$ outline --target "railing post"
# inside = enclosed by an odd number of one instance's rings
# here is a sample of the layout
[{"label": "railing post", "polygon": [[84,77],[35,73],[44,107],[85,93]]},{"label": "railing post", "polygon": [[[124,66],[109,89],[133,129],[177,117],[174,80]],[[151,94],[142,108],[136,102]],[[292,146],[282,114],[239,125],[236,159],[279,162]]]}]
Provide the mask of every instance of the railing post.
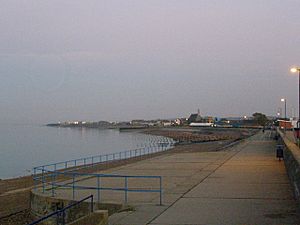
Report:
[{"label": "railing post", "polygon": [[43,193],[45,193],[45,182],[44,169],[44,165],[42,168],[42,181]]},{"label": "railing post", "polygon": [[51,177],[52,177],[51,181],[52,179],[51,186],[52,192],[52,196],[53,198],[55,194],[54,189],[55,176],[55,172],[54,172]]},{"label": "railing post", "polygon": [[33,177],[34,181],[34,189],[36,192],[37,186],[36,173],[36,167],[34,167],[34,173]]},{"label": "railing post", "polygon": [[93,195],[91,195],[91,213],[93,213],[94,209],[94,204]]},{"label": "railing post", "polygon": [[[56,215],[56,225],[59,225],[59,218],[60,214],[58,210],[58,213]],[[57,211],[57,208],[56,209]]]},{"label": "railing post", "polygon": [[127,204],[128,200],[128,177],[125,177],[125,204]]},{"label": "railing post", "polygon": [[162,178],[161,176],[159,180],[160,182],[160,205],[162,205]]},{"label": "railing post", "polygon": [[73,174],[73,178],[72,187],[72,197],[74,201],[75,198],[75,174]]},{"label": "railing post", "polygon": [[68,162],[66,160],[65,165],[65,169],[67,169],[67,166]]},{"label": "railing post", "polygon": [[62,224],[65,225],[66,224],[65,217],[65,210],[63,210],[62,213]]},{"label": "railing post", "polygon": [[97,198],[99,203],[100,201],[100,196],[101,198],[100,193],[100,178],[98,174],[97,177]]},{"label": "railing post", "polygon": [[[54,180],[55,183],[57,174],[56,172],[57,168],[57,164],[54,164],[54,176],[52,180]],[[53,197],[55,193],[52,191],[52,192]],[[52,184],[52,186],[53,186],[53,185]]]},{"label": "railing post", "polygon": [[94,157],[92,157],[92,168],[94,164]]}]

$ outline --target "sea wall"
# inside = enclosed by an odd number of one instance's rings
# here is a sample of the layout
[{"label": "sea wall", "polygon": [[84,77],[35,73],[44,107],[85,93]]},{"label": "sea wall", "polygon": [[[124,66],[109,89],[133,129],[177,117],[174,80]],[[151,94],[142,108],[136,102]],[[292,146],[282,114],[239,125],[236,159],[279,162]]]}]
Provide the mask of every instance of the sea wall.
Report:
[{"label": "sea wall", "polygon": [[282,132],[278,131],[281,137],[282,145],[283,143],[285,147],[284,150],[284,159],[285,165],[289,178],[294,190],[294,194],[296,199],[300,200],[300,151],[297,145],[291,141],[287,138],[285,136]]},{"label": "sea wall", "polygon": [[[108,203],[94,203],[93,207],[96,211],[93,213],[91,213],[91,202],[82,202],[82,203],[65,211],[65,222],[68,224],[87,224],[92,225],[105,224],[104,221],[110,215],[122,209],[122,204]],[[31,208],[31,212],[33,219],[38,219],[43,217],[51,213],[61,209],[75,202],[76,201],[65,199],[60,199],[40,194],[33,191],[31,194],[30,200]],[[42,225],[55,225],[58,218],[54,217],[47,219]],[[102,220],[99,219],[102,218]]]}]

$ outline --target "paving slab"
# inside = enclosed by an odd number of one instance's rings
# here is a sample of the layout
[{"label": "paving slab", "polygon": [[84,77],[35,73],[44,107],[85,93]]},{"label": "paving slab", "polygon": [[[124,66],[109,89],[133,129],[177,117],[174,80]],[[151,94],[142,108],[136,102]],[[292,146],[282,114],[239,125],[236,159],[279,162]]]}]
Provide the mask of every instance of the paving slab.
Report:
[{"label": "paving slab", "polygon": [[244,224],[276,224],[280,225],[285,224],[299,224],[299,215],[295,210],[297,207],[295,201],[289,200],[280,200],[242,199],[226,199],[182,198],[151,223],[151,225],[182,225],[186,224],[191,225],[200,225],[205,224],[209,225]]},{"label": "paving slab", "polygon": [[234,183],[214,183],[210,182],[210,183],[203,182],[185,195],[185,197],[196,198],[229,198],[234,199],[238,198],[243,199],[288,199],[292,200],[294,196],[293,195],[292,190],[290,184],[256,184],[238,183],[240,184]]},{"label": "paving slab", "polygon": [[165,209],[166,211],[166,206],[160,206],[147,205],[143,206],[140,206],[138,210],[124,216],[120,218],[120,215],[115,215],[112,217],[110,217],[110,218],[109,224],[113,224],[132,225],[138,225],[145,224],[146,221],[149,221],[153,219],[156,215],[161,214]]}]

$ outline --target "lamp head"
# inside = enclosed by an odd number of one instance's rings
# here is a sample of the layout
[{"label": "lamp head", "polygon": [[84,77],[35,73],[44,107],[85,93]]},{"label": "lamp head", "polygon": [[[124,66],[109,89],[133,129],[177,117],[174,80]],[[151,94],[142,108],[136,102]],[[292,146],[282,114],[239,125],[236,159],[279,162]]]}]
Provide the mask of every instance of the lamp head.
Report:
[{"label": "lamp head", "polygon": [[282,97],[281,102],[285,102],[285,99],[283,98]]},{"label": "lamp head", "polygon": [[298,71],[300,71],[300,68],[294,67],[290,69],[290,72],[295,73]]}]

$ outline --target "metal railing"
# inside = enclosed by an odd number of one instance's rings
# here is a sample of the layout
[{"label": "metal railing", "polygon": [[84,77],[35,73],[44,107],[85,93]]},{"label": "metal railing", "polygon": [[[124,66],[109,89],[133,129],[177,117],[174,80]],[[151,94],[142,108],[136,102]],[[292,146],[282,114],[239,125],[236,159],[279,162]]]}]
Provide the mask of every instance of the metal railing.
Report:
[{"label": "metal railing", "polygon": [[91,195],[87,197],[82,199],[81,200],[67,206],[62,209],[56,211],[41,218],[27,225],[33,225],[38,224],[52,217],[56,216],[56,224],[58,225],[60,224],[65,225],[66,223],[65,217],[66,215],[66,210],[67,210],[76,206],[89,199],[91,199],[90,208],[91,213],[92,213],[94,209],[93,208],[94,201],[93,200],[93,195]]},{"label": "metal railing", "polygon": [[64,169],[71,168],[75,171],[75,167],[81,167],[77,169],[82,169],[82,167],[92,167],[96,164],[105,162],[109,162],[117,160],[121,160],[153,153],[158,152],[164,151],[171,148],[176,142],[172,139],[168,138],[164,138],[159,142],[153,142],[140,148],[113,153],[101,155],[92,156],[65,161],[39,166],[33,168],[34,175],[37,174],[35,170],[41,168],[55,171]]},{"label": "metal railing", "polygon": [[[36,192],[39,186],[42,193],[50,192],[52,196],[55,196],[56,192],[59,188],[72,189],[72,199],[75,200],[76,196],[76,190],[93,190],[97,192],[97,201],[101,202],[101,191],[115,191],[124,192],[124,202],[128,204],[128,193],[133,192],[138,192],[159,193],[159,203],[162,204],[162,176],[137,176],[119,175],[109,174],[81,173],[77,171],[86,168],[93,167],[97,165],[106,164],[110,162],[132,158],[141,157],[146,155],[164,151],[170,149],[175,142],[171,139],[165,138],[166,142],[161,142],[141,148],[115,153],[95,156],[83,158],[56,163],[35,167],[33,176]],[[129,188],[128,182],[133,179],[153,179],[158,181],[158,188],[147,189],[143,188]],[[101,184],[101,180],[104,178],[109,178],[122,179],[124,182],[122,187],[105,187]],[[87,179],[94,179],[95,181],[94,185],[90,186],[83,185],[79,185],[79,182]]]},{"label": "metal railing", "polygon": [[[44,183],[42,183],[42,193],[50,192],[51,196],[54,197],[56,192],[59,188],[64,189],[68,189],[72,191],[72,200],[76,200],[76,192],[79,190],[87,190],[96,191],[97,198],[97,202],[101,202],[101,195],[102,191],[111,191],[124,192],[124,201],[127,205],[128,201],[128,193],[132,192],[149,193],[159,193],[159,204],[162,205],[162,176],[149,176],[127,175],[101,174],[89,173],[62,172],[56,171],[44,171],[45,174],[50,177],[49,181],[43,180],[39,180]],[[140,179],[138,180],[147,179],[157,180],[157,188],[149,188],[147,189],[143,187],[139,188],[129,188],[129,181],[135,179]],[[101,179],[102,180],[106,178],[112,178],[119,179],[123,180],[123,187],[109,187],[102,185]],[[61,175],[71,178],[69,180],[61,181],[56,181],[55,178]],[[91,185],[81,185],[79,183],[89,178]]]}]

